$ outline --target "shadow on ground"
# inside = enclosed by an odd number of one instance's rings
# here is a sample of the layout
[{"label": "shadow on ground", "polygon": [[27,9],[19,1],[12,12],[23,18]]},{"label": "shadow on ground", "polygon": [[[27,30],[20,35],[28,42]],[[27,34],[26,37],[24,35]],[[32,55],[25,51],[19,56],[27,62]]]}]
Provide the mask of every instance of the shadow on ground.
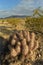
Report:
[{"label": "shadow on ground", "polygon": [[43,60],[37,60],[32,64],[35,65],[43,65]]}]

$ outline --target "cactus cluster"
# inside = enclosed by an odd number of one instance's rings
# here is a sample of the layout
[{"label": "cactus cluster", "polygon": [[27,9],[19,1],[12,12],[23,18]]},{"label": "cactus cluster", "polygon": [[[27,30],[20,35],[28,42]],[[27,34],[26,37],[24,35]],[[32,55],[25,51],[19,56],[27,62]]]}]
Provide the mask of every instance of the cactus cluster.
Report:
[{"label": "cactus cluster", "polygon": [[[3,65],[5,61],[9,60],[10,63],[12,58],[13,62],[16,57],[20,59],[20,61],[21,59],[23,63],[24,59],[25,61],[27,57],[29,59],[32,61],[35,61],[37,53],[35,52],[39,47],[39,38],[37,38],[35,33],[33,32],[31,32],[23,30],[21,31],[16,31],[11,35],[10,36],[8,40],[7,41],[6,45],[5,46],[4,52],[3,56],[4,54],[3,58],[4,56]],[[22,58],[20,58],[20,57],[21,57]],[[8,63],[8,62],[7,61],[7,63]]]}]

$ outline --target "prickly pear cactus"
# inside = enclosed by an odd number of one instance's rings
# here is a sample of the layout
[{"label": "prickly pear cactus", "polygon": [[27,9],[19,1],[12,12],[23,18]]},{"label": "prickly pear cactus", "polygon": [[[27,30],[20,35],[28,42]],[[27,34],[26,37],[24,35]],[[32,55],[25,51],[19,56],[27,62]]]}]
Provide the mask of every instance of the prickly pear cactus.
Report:
[{"label": "prickly pear cactus", "polygon": [[[41,38],[37,36],[37,34],[36,33],[23,30],[21,31],[16,31],[11,35],[10,36],[6,43],[4,50],[3,56],[2,65],[28,65],[32,65],[32,61],[33,62],[39,58],[40,60],[41,56],[41,53],[40,55],[39,50],[43,51],[40,49],[40,40]],[[25,62],[26,62],[26,63],[25,64]],[[27,63],[28,63],[29,64],[27,64]]]}]

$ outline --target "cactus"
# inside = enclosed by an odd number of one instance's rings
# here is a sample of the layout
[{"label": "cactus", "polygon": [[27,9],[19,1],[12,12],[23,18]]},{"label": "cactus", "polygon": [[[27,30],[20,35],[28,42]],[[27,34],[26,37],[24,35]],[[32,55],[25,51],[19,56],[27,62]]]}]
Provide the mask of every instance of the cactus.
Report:
[{"label": "cactus", "polygon": [[[11,59],[13,57],[14,59],[17,55],[19,58],[19,55],[23,55],[22,56],[21,60],[23,57],[24,55],[24,61],[28,55],[30,60],[31,59],[33,62],[35,60],[36,56],[35,52],[36,54],[35,50],[36,51],[39,46],[39,40],[37,39],[36,41],[36,34],[33,32],[31,32],[23,30],[21,31],[13,32],[15,33],[9,36],[11,37],[9,37],[7,45],[9,50],[9,53],[8,60],[10,56]],[[5,55],[4,59],[6,60],[8,59],[5,59],[6,55]],[[7,53],[8,53],[8,52],[7,51]]]}]

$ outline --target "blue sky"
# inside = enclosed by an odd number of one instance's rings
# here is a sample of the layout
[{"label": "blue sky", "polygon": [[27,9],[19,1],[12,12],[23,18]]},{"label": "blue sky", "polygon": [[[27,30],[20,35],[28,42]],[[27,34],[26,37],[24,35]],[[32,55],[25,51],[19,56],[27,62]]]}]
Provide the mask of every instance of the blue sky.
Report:
[{"label": "blue sky", "polygon": [[20,0],[0,0],[0,9],[2,10],[11,9],[13,7],[17,6],[20,2]]},{"label": "blue sky", "polygon": [[0,0],[0,17],[7,17],[13,15],[31,15],[33,10],[39,7],[41,7],[42,11],[43,9],[43,0]]}]

